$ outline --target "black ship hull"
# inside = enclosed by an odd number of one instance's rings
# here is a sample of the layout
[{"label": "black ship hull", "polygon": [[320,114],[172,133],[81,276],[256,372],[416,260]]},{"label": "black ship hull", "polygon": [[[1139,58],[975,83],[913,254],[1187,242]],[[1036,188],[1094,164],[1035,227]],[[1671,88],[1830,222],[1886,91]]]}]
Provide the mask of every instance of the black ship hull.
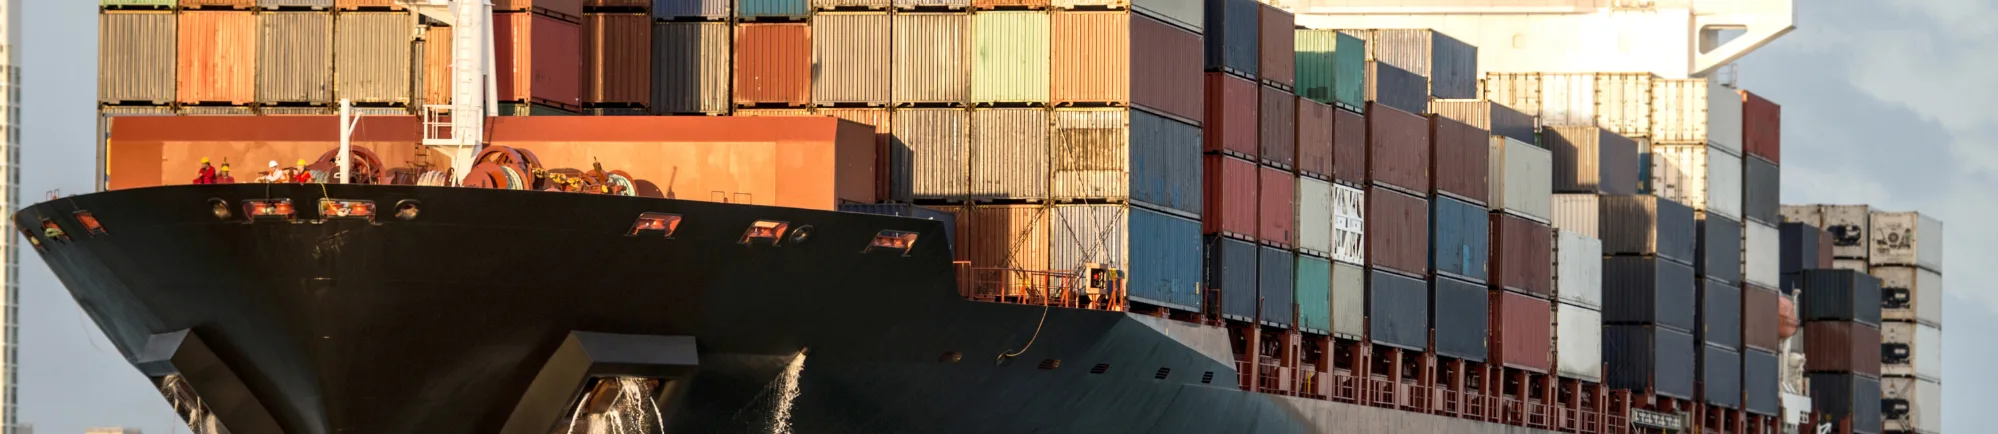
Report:
[{"label": "black ship hull", "polygon": [[[178,377],[203,399],[217,422],[236,434],[564,432],[529,414],[569,413],[586,387],[556,380],[563,354],[586,354],[599,372],[668,372],[674,391],[657,402],[656,415],[671,433],[1097,433],[1528,432],[1524,428],[1239,390],[1224,331],[1125,313],[977,302],[959,298],[942,225],[933,221],[837,212],[604,195],[410,186],[240,184],[143,188],[66,197],[27,207],[14,218],[76,300],[134,365],[157,381]],[[370,220],[322,218],[312,204],[328,197],[377,203],[383,215]],[[248,220],[242,202],[285,197],[298,206],[293,220]],[[645,343],[682,343],[685,357],[670,369],[645,371]],[[908,252],[868,247],[882,229],[920,233]],[[631,231],[643,212],[681,216],[673,233]],[[591,333],[633,337],[636,347],[564,347]],[[786,222],[791,232],[772,241],[743,238],[757,221]],[[394,218],[393,204],[416,204],[415,218]],[[103,229],[94,232],[77,213],[85,210]],[[218,218],[218,200],[231,215]]]}]

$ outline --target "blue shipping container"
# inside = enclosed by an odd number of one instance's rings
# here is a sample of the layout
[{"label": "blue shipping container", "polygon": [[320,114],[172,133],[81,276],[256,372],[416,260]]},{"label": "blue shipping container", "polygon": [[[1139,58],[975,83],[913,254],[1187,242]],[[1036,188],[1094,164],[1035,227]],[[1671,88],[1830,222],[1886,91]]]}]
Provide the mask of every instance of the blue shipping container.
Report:
[{"label": "blue shipping container", "polygon": [[1694,255],[1696,272],[1705,278],[1718,280],[1725,283],[1736,284],[1741,282],[1743,267],[1743,236],[1741,222],[1714,214],[1706,214],[1697,217],[1698,244]]},{"label": "blue shipping container", "polygon": [[1285,249],[1265,246],[1260,248],[1258,283],[1261,309],[1261,321],[1266,324],[1282,327],[1287,327],[1294,323],[1293,316],[1294,309],[1293,296],[1295,273],[1295,253]]},{"label": "blue shipping container", "polygon": [[657,19],[704,18],[720,19],[729,17],[732,2],[728,0],[653,0],[651,11],[652,16]]},{"label": "blue shipping container", "polygon": [[1259,3],[1255,0],[1206,0],[1204,35],[1206,59],[1206,69],[1210,71],[1226,71],[1249,78],[1256,78],[1259,73],[1260,50],[1259,17]]},{"label": "blue shipping container", "polygon": [[1643,390],[1648,387],[1654,388],[1657,394],[1680,399],[1694,399],[1695,360],[1699,352],[1691,335],[1681,331],[1638,325],[1605,325],[1603,332],[1603,347],[1606,366],[1605,384],[1614,389]]},{"label": "blue shipping container", "polygon": [[1696,325],[1696,278],[1691,267],[1677,262],[1650,257],[1611,256],[1603,259],[1603,316],[1605,324],[1637,324],[1658,325],[1691,335]]},{"label": "blue shipping container", "polygon": [[942,239],[955,252],[954,242],[956,238],[956,218],[953,214],[910,204],[850,204],[839,205],[838,211],[907,217],[912,218],[935,220],[942,222],[944,233]]},{"label": "blue shipping container", "polygon": [[1175,210],[1190,218],[1202,215],[1202,133],[1201,128],[1139,110],[1131,110],[1131,142],[1131,199],[1163,209]]},{"label": "blue shipping container", "polygon": [[[1711,279],[1699,279],[1700,324],[1699,337],[1706,344],[1739,352],[1742,344],[1742,325],[1743,319],[1741,287],[1736,284],[1730,284]],[[1770,315],[1766,311],[1758,315]]]},{"label": "blue shipping container", "polygon": [[1432,202],[1430,259],[1436,273],[1466,280],[1476,283],[1485,283],[1488,278],[1490,231],[1489,211],[1485,207],[1447,197],[1439,196]]},{"label": "blue shipping container", "polygon": [[1332,265],[1329,259],[1297,254],[1294,295],[1297,304],[1299,328],[1307,332],[1323,335],[1331,334],[1331,281]]},{"label": "blue shipping container", "polygon": [[[1699,384],[1701,399],[1710,404],[1732,409],[1741,409],[1743,396],[1742,383],[1742,357],[1738,352],[1710,345],[1703,345],[1701,349],[1701,359],[1698,376],[1703,379]],[[1756,379],[1756,381],[1769,381],[1769,378]]]},{"label": "blue shipping container", "polygon": [[1133,301],[1199,313],[1203,306],[1199,290],[1201,280],[1202,246],[1200,222],[1133,207],[1129,219],[1129,253],[1130,267],[1127,279],[1127,290]]},{"label": "blue shipping container", "polygon": [[1881,280],[1871,275],[1851,270],[1835,269],[1807,269],[1802,272],[1802,294],[1801,320],[1806,321],[1854,321],[1878,327],[1881,317]]},{"label": "blue shipping container", "polygon": [[804,19],[810,15],[810,6],[808,0],[738,0],[736,14],[737,18],[754,18],[777,17]]},{"label": "blue shipping container", "polygon": [[1206,273],[1203,279],[1208,290],[1221,292],[1221,310],[1224,318],[1242,321],[1253,321],[1259,313],[1257,288],[1258,282],[1258,246],[1249,242],[1218,236],[1207,236],[1204,242]]},{"label": "blue shipping container", "polygon": [[1487,346],[1489,305],[1489,291],[1483,285],[1447,277],[1433,278],[1433,293],[1431,326],[1434,330],[1436,354],[1468,361],[1483,362],[1489,353]]},{"label": "blue shipping container", "polygon": [[1369,269],[1366,296],[1369,342],[1417,351],[1425,350],[1429,341],[1429,290],[1427,282],[1383,270]]}]

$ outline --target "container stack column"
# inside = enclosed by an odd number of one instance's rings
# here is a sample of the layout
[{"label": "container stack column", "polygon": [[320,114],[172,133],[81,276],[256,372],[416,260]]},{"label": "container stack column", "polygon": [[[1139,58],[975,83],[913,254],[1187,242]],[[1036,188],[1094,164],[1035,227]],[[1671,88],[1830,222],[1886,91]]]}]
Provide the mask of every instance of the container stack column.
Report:
[{"label": "container stack column", "polygon": [[[1295,29],[1292,36],[1294,59],[1292,92],[1297,96],[1297,162],[1299,203],[1298,222],[1300,258],[1323,257],[1330,260],[1329,336],[1316,339],[1323,344],[1321,371],[1364,378],[1369,368],[1369,357],[1366,285],[1367,281],[1365,137],[1365,41],[1357,36],[1330,30]],[[1308,336],[1312,328],[1305,315],[1315,311],[1305,304],[1317,300],[1299,289],[1300,322]],[[1349,387],[1333,387],[1325,393],[1335,399],[1353,402],[1360,398],[1359,390]],[[1329,200],[1329,211],[1320,211],[1319,200]],[[1306,274],[1303,266],[1299,268],[1300,283]],[[1322,219],[1314,213],[1326,213]]]},{"label": "container stack column", "polygon": [[1803,334],[1807,348],[1806,368],[1814,413],[1812,423],[1820,425],[1829,424],[1839,433],[1882,433],[1882,347],[1881,309],[1875,301],[1881,296],[1881,280],[1865,273],[1851,270],[1806,269],[1801,272]]},{"label": "container stack column", "polygon": [[1740,99],[1740,126],[1743,155],[1743,202],[1741,244],[1740,316],[1742,408],[1749,425],[1742,431],[1757,432],[1781,426],[1776,421],[1781,409],[1779,356],[1782,322],[1779,309],[1783,298],[1780,290],[1788,261],[1783,254],[1783,222],[1780,214],[1780,106],[1746,91],[1736,91]]},{"label": "container stack column", "polygon": [[1875,212],[1871,216],[1869,263],[1871,274],[1881,279],[1882,376],[1881,383],[1883,431],[1893,433],[1940,433],[1941,357],[1942,239],[1942,222],[1927,215],[1914,212]]},{"label": "container stack column", "polygon": [[1603,379],[1603,245],[1599,219],[1604,196],[1632,196],[1638,191],[1638,141],[1599,126],[1548,126],[1540,136],[1552,155],[1553,179],[1552,215],[1556,229],[1555,268],[1557,351],[1562,377],[1600,384]]}]

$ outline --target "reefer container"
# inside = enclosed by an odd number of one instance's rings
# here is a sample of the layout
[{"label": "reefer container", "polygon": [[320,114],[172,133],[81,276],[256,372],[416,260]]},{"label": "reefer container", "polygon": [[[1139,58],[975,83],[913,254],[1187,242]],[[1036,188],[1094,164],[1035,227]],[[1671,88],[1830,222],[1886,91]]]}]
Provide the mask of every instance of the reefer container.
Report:
[{"label": "reefer container", "polygon": [[1607,366],[1605,385],[1615,389],[1642,390],[1651,389],[1660,395],[1682,399],[1694,399],[1694,391],[1696,344],[1691,335],[1682,331],[1643,325],[1606,325],[1603,329],[1604,358]]},{"label": "reefer container", "polygon": [[1332,256],[1334,260],[1355,264],[1366,264],[1365,236],[1366,232],[1365,218],[1367,209],[1366,194],[1364,190],[1344,185],[1333,186],[1333,204],[1332,233],[1333,239]]},{"label": "reefer container", "polygon": [[1749,282],[1767,286],[1780,285],[1780,232],[1774,227],[1760,223],[1751,222],[1745,226],[1744,237],[1743,280]]},{"label": "reefer container", "polygon": [[1637,194],[1639,147],[1636,141],[1602,128],[1590,126],[1558,126],[1545,129],[1542,144],[1552,151],[1554,164],[1554,191],[1566,193],[1594,193],[1614,195]]},{"label": "reefer container", "polygon": [[1422,198],[1378,187],[1371,187],[1366,194],[1367,207],[1365,224],[1367,264],[1379,270],[1391,270],[1413,276],[1425,276],[1428,272],[1427,256],[1429,203]]},{"label": "reefer container", "polygon": [[1432,201],[1430,223],[1431,246],[1428,255],[1437,275],[1453,277],[1481,284],[1487,281],[1492,229],[1487,213],[1483,207],[1448,197],[1437,197]]},{"label": "reefer container", "polygon": [[1369,269],[1366,295],[1369,342],[1415,351],[1425,350],[1429,341],[1429,294],[1426,281],[1379,269]]},{"label": "reefer container", "polygon": [[1781,374],[1777,355],[1773,353],[1752,349],[1742,351],[1742,381],[1744,392],[1743,410],[1749,413],[1767,416],[1775,416],[1779,414],[1781,402],[1779,380]]},{"label": "reefer container", "polygon": [[1941,390],[1942,386],[1939,382],[1902,377],[1882,378],[1882,407],[1884,423],[1884,429],[1897,432],[1932,434],[1941,432],[1942,420],[1940,416],[1942,403]]},{"label": "reefer container", "polygon": [[1807,205],[1781,205],[1779,208],[1779,213],[1785,222],[1801,222],[1816,227],[1822,228],[1824,227],[1822,206],[1813,204]]},{"label": "reefer container", "polygon": [[1025,199],[1044,198],[1048,196],[1049,138],[1049,111],[1037,108],[982,108],[971,111],[971,197],[975,199]]},{"label": "reefer container", "polygon": [[1565,230],[1557,230],[1555,235],[1554,258],[1554,294],[1561,302],[1599,310],[1602,306],[1602,249],[1600,241],[1592,237]]},{"label": "reefer container", "polygon": [[1328,259],[1306,255],[1295,255],[1295,275],[1293,295],[1297,306],[1298,328],[1302,331],[1322,335],[1329,335],[1331,328],[1331,309],[1332,263]]},{"label": "reefer container", "polygon": [[1049,164],[1052,171],[1052,195],[1059,199],[1085,198],[1122,200],[1129,197],[1130,172],[1127,162],[1131,160],[1128,149],[1130,134],[1130,109],[1060,109],[1052,112],[1051,155]]},{"label": "reefer container", "polygon": [[1254,82],[1223,73],[1207,73],[1205,85],[1205,99],[1207,103],[1201,125],[1204,134],[1203,151],[1227,153],[1250,159],[1258,158],[1259,138],[1259,87]]},{"label": "reefer container", "polygon": [[1550,221],[1552,216],[1552,166],[1551,153],[1546,149],[1508,138],[1495,136],[1490,139],[1490,190],[1488,207],[1493,210],[1526,216],[1542,221]]},{"label": "reefer container", "polygon": [[1603,373],[1603,353],[1602,340],[1603,324],[1601,311],[1562,302],[1555,305],[1555,357],[1557,361],[1557,372],[1559,376],[1597,382],[1601,381]]},{"label": "reefer container", "polygon": [[1804,347],[1807,356],[1805,370],[1815,372],[1853,372],[1876,378],[1882,373],[1883,357],[1887,351],[1883,346],[1883,331],[1871,325],[1847,321],[1806,321],[1803,329]]},{"label": "reefer container", "polygon": [[1291,170],[1296,167],[1297,138],[1296,134],[1297,106],[1297,98],[1288,92],[1269,86],[1258,86],[1259,96],[1258,156],[1263,163]]},{"label": "reefer container", "polygon": [[801,23],[741,24],[736,26],[736,37],[733,102],[738,105],[776,105],[801,106],[810,103],[813,72],[811,30],[808,25]]},{"label": "reefer container", "polygon": [[1758,157],[1751,156],[1744,160],[1744,184],[1743,212],[1747,220],[1772,225],[1782,223],[1778,209],[1780,205],[1780,167]]},{"label": "reefer container", "polygon": [[1552,372],[1552,319],[1553,308],[1548,300],[1508,291],[1490,291],[1492,318],[1490,362],[1504,366],[1543,374]]},{"label": "reefer container", "polygon": [[1742,215],[1742,163],[1739,157],[1721,152],[1719,148],[1709,145],[1677,145],[1655,144],[1651,150],[1653,190],[1657,195],[1692,205],[1694,209],[1736,218]]},{"label": "reefer container", "polygon": [[128,103],[144,105],[166,105],[176,99],[175,75],[176,69],[176,38],[178,21],[175,13],[164,11],[106,11],[100,15],[98,60],[99,70],[98,102],[103,103]]},{"label": "reefer container", "polygon": [[1738,221],[1715,214],[1699,215],[1696,227],[1700,241],[1697,245],[1694,264],[1696,272],[1706,278],[1718,280],[1725,283],[1738,284],[1742,281],[1743,265],[1743,227]]},{"label": "reefer container", "polygon": [[[1057,45],[1057,74],[1078,74],[1084,76],[1105,76],[1105,68],[1111,69],[1110,74],[1125,74],[1128,78],[1128,92],[1123,88],[1109,89],[1129,100],[1135,106],[1169,115],[1185,122],[1198,124],[1204,116],[1205,101],[1204,92],[1194,91],[1204,85],[1201,35],[1139,15],[1130,15],[1119,12],[1101,12],[1096,14],[1125,15],[1130,16],[1128,32],[1120,28],[1114,38],[1128,38],[1130,46],[1126,57],[1109,59],[1086,57],[1076,58],[1059,55],[1073,48],[1064,43]],[[1057,86],[1052,97],[1057,105],[1073,98],[1079,100]],[[1114,45],[1101,41],[1083,41],[1075,45]],[[1129,64],[1117,71],[1116,64],[1127,59]],[[1113,85],[1124,80],[1116,77],[1108,77]]]},{"label": "reefer container", "polygon": [[1202,211],[1203,164],[1201,158],[1201,132],[1198,127],[1142,111],[1131,111],[1130,154],[1132,200],[1164,209],[1174,210],[1191,217],[1199,217]]},{"label": "reefer container", "polygon": [[1297,181],[1297,197],[1295,218],[1298,250],[1309,255],[1328,257],[1332,251],[1333,241],[1334,187],[1330,182],[1313,178],[1299,177]]},{"label": "reefer container", "polygon": [[1260,5],[1254,0],[1205,0],[1205,7],[1203,36],[1206,43],[1205,56],[1206,70],[1227,72],[1241,77],[1254,78],[1258,77],[1260,50]]},{"label": "reefer container", "polygon": [[1824,418],[1833,421],[1851,420],[1852,433],[1880,433],[1882,425],[1880,404],[1882,393],[1879,379],[1845,373],[1812,373],[1807,375],[1812,399],[1811,408]]},{"label": "reefer container", "polygon": [[[1719,347],[1709,344],[1701,346],[1702,360],[1699,367],[1699,375],[1702,380],[1699,384],[1702,401],[1725,408],[1737,409],[1741,407],[1743,397],[1742,382],[1742,356],[1738,351]],[[1765,378],[1757,380],[1767,381],[1775,379]]]},{"label": "reefer container", "polygon": [[[1051,14],[1050,73],[1050,103],[1055,106],[1073,105],[1077,103],[1130,103],[1133,97],[1132,86],[1136,82],[1132,67],[1136,45],[1151,43],[1144,40],[1135,40],[1131,37],[1142,18],[1134,20],[1129,13],[1118,11],[1057,11]],[[1198,75],[1199,68],[1173,72]],[[1166,27],[1161,23],[1151,22],[1153,28]],[[1156,60],[1171,61],[1171,56]],[[1188,57],[1194,53],[1182,53]]]},{"label": "reefer container", "polygon": [[[1599,73],[1595,75],[1594,101],[1596,105],[1595,113],[1599,124],[1625,136],[1635,138],[1652,136],[1651,130],[1655,129],[1658,106],[1654,83],[1660,79],[1648,73]],[[1586,96],[1570,94],[1570,98],[1587,98]]]},{"label": "reefer container", "polygon": [[1360,339],[1364,337],[1367,324],[1367,281],[1370,270],[1359,264],[1335,261],[1332,266],[1332,330],[1334,335],[1348,339]]},{"label": "reefer container", "polygon": [[1488,294],[1483,285],[1440,275],[1432,280],[1433,287],[1430,324],[1434,334],[1434,350],[1438,355],[1474,362],[1484,362],[1490,351],[1487,347],[1489,304]]},{"label": "reefer container", "polygon": [[1544,298],[1552,294],[1552,245],[1555,231],[1546,225],[1509,214],[1495,213],[1489,215],[1493,241],[1491,250],[1492,286]]},{"label": "reefer container", "polygon": [[1881,279],[1882,303],[1882,319],[1908,321],[1932,325],[1940,325],[1942,313],[1941,301],[1943,292],[1943,280],[1941,274],[1932,270],[1909,266],[1872,266],[1869,273]]},{"label": "reefer container", "polygon": [[1694,332],[1696,307],[1695,278],[1692,268],[1683,264],[1654,257],[1608,256],[1603,259],[1604,319],[1606,323],[1631,324],[1655,324],[1689,333]]},{"label": "reefer container", "polygon": [[[1698,279],[1698,302],[1700,306],[1696,335],[1707,345],[1725,348],[1736,351],[1741,348],[1743,328],[1743,311],[1742,288],[1737,284],[1722,282],[1710,278]],[[1773,312],[1762,312],[1757,315],[1773,315]]]},{"label": "reefer container", "polygon": [[1295,122],[1297,169],[1303,176],[1326,179],[1331,179],[1333,172],[1335,131],[1333,113],[1337,108],[1297,95],[1297,114]]},{"label": "reefer container", "polygon": [[1409,71],[1376,61],[1369,61],[1367,64],[1366,87],[1367,102],[1373,103],[1410,113],[1421,113],[1427,108],[1428,98],[1427,91],[1428,78]]},{"label": "reefer container", "polygon": [[1651,93],[1653,109],[1651,139],[1658,142],[1677,142],[1708,143],[1738,158],[1742,153],[1743,102],[1739,94],[1734,90],[1712,82],[1710,77],[1689,79],[1654,79]]},{"label": "reefer container", "polygon": [[653,110],[660,114],[727,114],[731,105],[732,30],[728,23],[716,22],[661,22],[653,24],[653,49],[652,58],[654,70],[651,101]]},{"label": "reefer container", "polygon": [[1224,318],[1239,321],[1253,321],[1259,310],[1257,290],[1259,269],[1258,264],[1259,247],[1252,243],[1219,236],[1209,236],[1205,238],[1206,272],[1203,280],[1208,291],[1220,291],[1222,305],[1219,310]]},{"label": "reefer container", "polygon": [[1913,265],[1933,270],[1941,270],[1943,263],[1943,224],[1933,217],[1915,212],[1872,212],[1868,239],[1872,248],[1868,255],[1869,265]]},{"label": "reefer container", "polygon": [[[582,88],[580,74],[582,38],[580,25],[533,13],[496,13],[493,31],[495,43],[495,79],[498,83],[498,100],[509,102],[533,102],[572,110],[580,107]],[[392,25],[406,27],[408,18],[403,15]],[[808,44],[805,50],[801,61],[809,63]],[[345,24],[350,14],[341,14],[337,21]],[[397,26],[395,35],[404,35],[408,30]],[[343,51],[335,57],[343,59],[349,55]],[[336,86],[336,92],[344,94],[344,86]],[[796,29],[802,36],[804,29],[800,24]],[[381,26],[392,26],[386,18]],[[399,55],[395,57],[407,60],[409,56]],[[737,71],[743,71],[743,65],[737,64]],[[738,35],[748,27],[738,28]],[[751,46],[738,44],[746,49]]]},{"label": "reefer container", "polygon": [[[1205,22],[1204,1],[1200,0],[1130,0],[1128,2],[1132,9],[1140,14],[1197,34],[1202,33]],[[1097,1],[1071,0],[1055,0],[1055,5],[1065,7],[1070,3],[1097,3]],[[1120,1],[1110,0],[1114,4]]]},{"label": "reefer container", "polygon": [[[853,104],[872,106],[889,104],[892,44],[890,15],[884,12],[843,13],[835,12],[824,12],[813,16],[810,39],[812,64],[811,75],[812,103],[821,106]],[[929,74],[941,74],[939,70]]]},{"label": "reefer container", "polygon": [[[339,98],[361,103],[381,103],[408,104],[411,98],[411,38],[409,13],[395,12],[348,12],[339,14],[336,19],[334,68],[336,72],[334,90]],[[578,107],[579,101],[569,101],[569,106]],[[537,23],[537,27],[562,25]],[[574,74],[570,74],[570,84],[576,83]],[[536,29],[537,37],[544,30]]]},{"label": "reefer container", "polygon": [[1362,110],[1365,99],[1365,41],[1358,37],[1334,30],[1310,29],[1296,29],[1293,36],[1295,43],[1295,92],[1302,97],[1354,111]]},{"label": "reefer container", "polygon": [[1553,226],[1563,231],[1567,231],[1594,238],[1600,237],[1598,226],[1601,198],[1598,194],[1583,193],[1579,194],[1552,194]]},{"label": "reefer container", "polygon": [[752,19],[771,19],[800,20],[810,16],[811,10],[808,0],[738,0],[736,5],[735,14],[737,18]]},{"label": "reefer container", "polygon": [[849,203],[838,205],[838,211],[883,215],[932,220],[939,221],[944,232],[942,241],[953,246],[953,251],[958,238],[958,225],[956,214],[949,212],[903,203],[882,203],[878,204]]},{"label": "reefer container", "polygon": [[1869,243],[1873,240],[1867,235],[1870,228],[1870,219],[1873,213],[1872,208],[1866,205],[1825,205],[1821,207],[1823,219],[1823,224],[1819,226],[1832,234],[1834,246],[1833,257],[1840,258],[1866,259],[1871,249]]},{"label": "reefer container", "polygon": [[1431,164],[1429,171],[1433,177],[1431,194],[1454,196],[1481,205],[1485,203],[1489,193],[1490,150],[1489,141],[1491,136],[1486,130],[1439,115],[1429,115]]},{"label": "reefer container", "polygon": [[1853,321],[1876,326],[1880,323],[1880,304],[1875,300],[1881,300],[1881,280],[1863,272],[1851,270],[1805,270],[1803,274],[1802,321]]},{"label": "reefer container", "polygon": [[1673,261],[1690,264],[1695,256],[1695,221],[1691,209],[1677,202],[1651,195],[1602,196],[1598,221],[1605,255],[1655,255]]},{"label": "reefer container", "polygon": [[[980,267],[1022,269],[1045,269],[1050,265],[1048,252],[1051,216],[1048,209],[1037,205],[983,205],[972,207],[972,215],[965,247],[972,267]],[[1028,283],[1024,279],[1008,274],[1000,283],[1005,288],[1018,288]]]},{"label": "reefer container", "polygon": [[1429,78],[1428,95],[1443,99],[1477,99],[1479,79],[1477,65],[1478,47],[1434,30],[1426,29],[1382,29],[1372,31],[1368,46],[1371,60],[1383,62]]},{"label": "reefer container", "polygon": [[651,14],[657,19],[668,20],[687,18],[701,18],[716,20],[727,18],[732,14],[732,6],[734,2],[729,0],[652,0]]},{"label": "reefer container", "polygon": [[182,104],[219,103],[230,105],[246,105],[253,101],[255,94],[255,70],[257,66],[258,20],[250,11],[185,11],[180,13],[177,25],[177,101]]},{"label": "reefer container", "polygon": [[1430,189],[1429,156],[1429,130],[1426,119],[1418,114],[1372,103],[1366,116],[1367,132],[1367,177],[1376,185],[1385,185],[1415,194],[1426,194]]},{"label": "reefer container", "polygon": [[962,109],[897,109],[892,112],[891,126],[894,132],[890,145],[893,197],[926,200],[966,200],[971,193],[970,112]]},{"label": "reefer container", "polygon": [[963,104],[969,101],[971,73],[969,47],[971,16],[963,13],[897,13],[892,16],[891,99],[898,106],[921,104]]},{"label": "reefer container", "polygon": [[1286,328],[1294,324],[1294,294],[1296,255],[1287,249],[1268,246],[1263,246],[1259,248],[1258,270],[1258,282],[1261,311],[1261,322],[1267,325]]},{"label": "reefer container", "polygon": [[1903,322],[1884,322],[1882,326],[1881,346],[1882,374],[1893,376],[1911,376],[1934,381],[1941,381],[1943,345],[1940,328],[1923,324]]},{"label": "reefer container", "polygon": [[1749,284],[1742,287],[1742,335],[1741,339],[1744,347],[1774,352],[1779,351],[1781,319],[1779,310],[1782,296],[1775,289]]},{"label": "reefer container", "polygon": [[1258,217],[1260,207],[1258,182],[1259,178],[1258,166],[1253,162],[1223,155],[1208,155],[1204,157],[1203,174],[1205,181],[1202,218],[1204,234],[1224,234],[1253,239],[1258,233],[1259,224]]},{"label": "reefer container", "polygon": [[1272,4],[1258,3],[1259,7],[1258,31],[1259,35],[1259,64],[1257,75],[1263,82],[1276,85],[1287,91],[1295,87],[1295,34],[1296,22],[1293,14]]},{"label": "reefer container", "polygon": [[1202,242],[1199,221],[1152,211],[1139,207],[1130,207],[1130,227],[1129,249],[1130,261],[1126,289],[1134,301],[1191,312],[1203,312],[1203,300],[1201,296]]},{"label": "reefer container", "polygon": [[1051,218],[1049,254],[1049,270],[1071,272],[1082,275],[1091,263],[1109,265],[1128,269],[1130,264],[1128,246],[1132,234],[1129,230],[1130,218],[1135,210],[1127,205],[1119,204],[1088,205],[1084,204],[1061,204],[1052,207]]},{"label": "reefer container", "polygon": [[1437,99],[1429,102],[1428,112],[1466,123],[1477,128],[1487,130],[1493,135],[1502,136],[1528,143],[1536,143],[1538,134],[1537,119],[1533,116],[1497,102],[1481,99],[1470,99],[1448,100]]},{"label": "reefer container", "polygon": [[1257,198],[1259,205],[1257,238],[1265,243],[1289,248],[1296,246],[1295,217],[1297,189],[1297,178],[1293,173],[1265,166],[1259,168],[1259,184]]},{"label": "reefer container", "polygon": [[1780,163],[1781,137],[1781,108],[1778,104],[1746,90],[1741,90],[1743,121],[1743,138],[1744,148],[1747,155],[1761,157],[1773,163]]},{"label": "reefer container", "polygon": [[1832,269],[1852,270],[1857,271],[1866,272],[1870,269],[1865,260],[1855,259],[1840,258],[1834,260]]},{"label": "reefer container", "polygon": [[[267,12],[256,15],[261,23],[261,37],[257,59],[259,66],[256,72],[256,99],[259,104],[296,103],[330,104],[332,100],[331,74],[334,70],[334,38],[327,38],[333,31],[334,15],[326,12]],[[118,50],[119,54],[130,53],[125,50]],[[408,76],[406,69],[402,75]]]},{"label": "reefer container", "polygon": [[1831,235],[1812,224],[1793,222],[1785,222],[1780,227],[1780,272],[1786,275],[1800,273],[1804,268],[1830,268],[1832,259]]},{"label": "reefer container", "polygon": [[600,14],[593,13],[585,16],[584,23],[586,38],[584,50],[585,86],[584,103],[644,104],[651,99],[652,70],[651,17],[643,13],[622,13]]},{"label": "reefer container", "polygon": [[1333,153],[1333,178],[1338,181],[1353,185],[1365,185],[1370,181],[1367,172],[1368,151],[1367,146],[1367,122],[1363,115],[1345,110],[1334,110],[1333,115],[1334,122]]}]

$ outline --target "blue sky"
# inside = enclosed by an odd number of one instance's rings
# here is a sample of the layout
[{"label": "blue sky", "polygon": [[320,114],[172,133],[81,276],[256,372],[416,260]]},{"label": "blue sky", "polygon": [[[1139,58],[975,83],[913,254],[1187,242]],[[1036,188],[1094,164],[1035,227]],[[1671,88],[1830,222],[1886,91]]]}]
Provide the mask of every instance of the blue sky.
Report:
[{"label": "blue sky", "polygon": [[[1988,137],[1998,129],[1998,85],[1990,80],[1998,65],[1998,28],[1988,21],[1998,15],[1998,4],[1983,0],[1800,0],[1799,29],[1741,61],[1741,85],[1784,105],[1783,195],[1785,203],[1867,203],[1892,209],[1919,210],[1944,219],[1948,234],[1945,271],[1945,427],[1952,432],[1973,432],[1975,414],[1949,411],[1988,403],[1978,390],[1998,389],[1998,374],[1974,368],[1976,360],[1998,360],[1998,346],[1978,345],[1977,331],[1998,331],[1998,291],[1974,283],[1998,281],[1998,269],[1990,258],[1973,256],[1981,247],[1998,245],[1998,226],[1976,224],[1998,211],[1998,148]],[[40,433],[78,433],[91,426],[128,426],[159,434],[183,430],[158,394],[105,340],[37,257],[23,251],[21,287],[20,421],[35,424]],[[48,190],[85,193],[92,188],[96,35],[95,2],[82,0],[25,1],[23,60],[22,195],[37,201]]]}]

